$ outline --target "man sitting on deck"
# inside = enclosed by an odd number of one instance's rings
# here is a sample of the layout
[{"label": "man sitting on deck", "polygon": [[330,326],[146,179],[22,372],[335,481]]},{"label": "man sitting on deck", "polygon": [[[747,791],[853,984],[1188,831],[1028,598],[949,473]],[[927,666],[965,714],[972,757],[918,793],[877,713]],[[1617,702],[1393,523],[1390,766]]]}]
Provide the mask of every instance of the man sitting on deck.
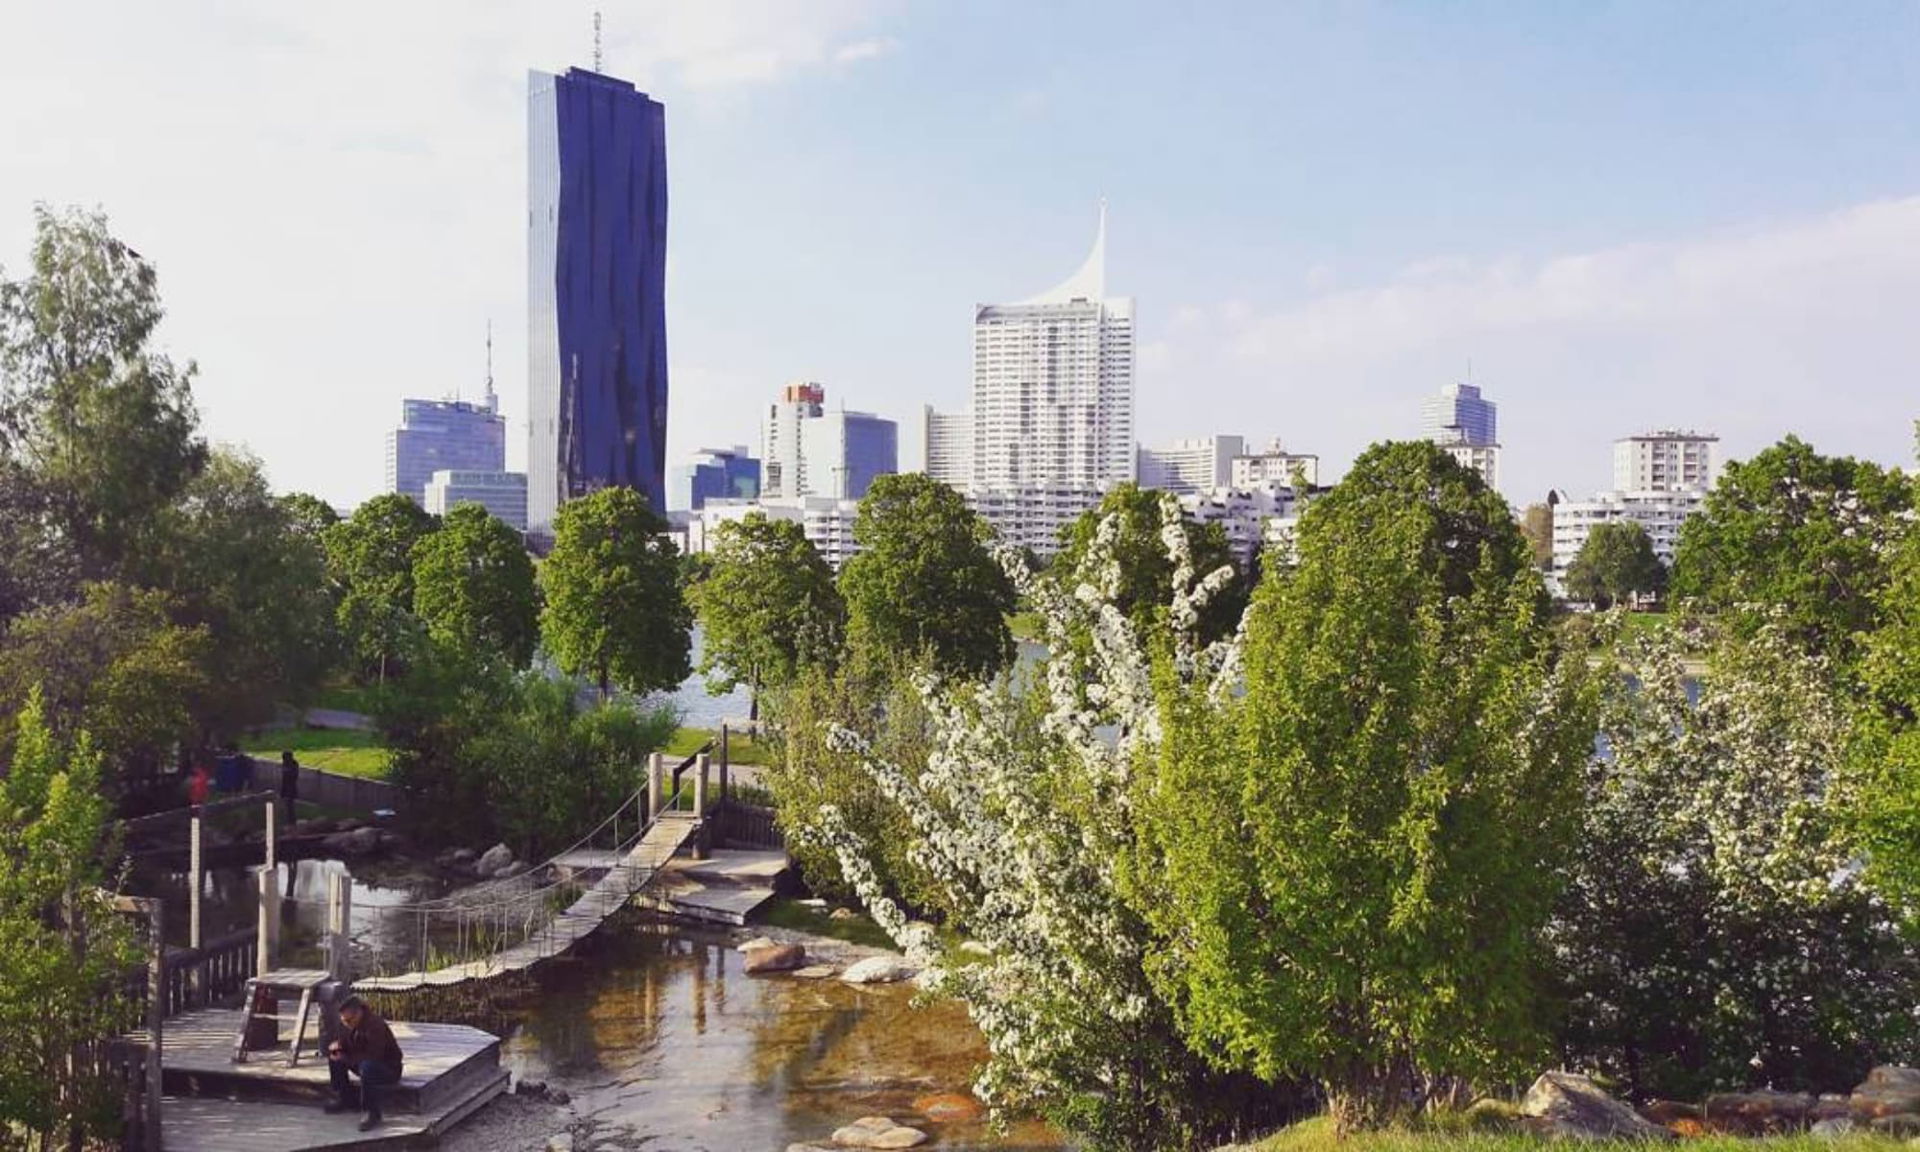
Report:
[{"label": "man sitting on deck", "polygon": [[366,1114],[359,1127],[361,1131],[371,1130],[382,1122],[381,1102],[384,1089],[400,1081],[404,1057],[387,1022],[356,996],[349,995],[339,1006],[339,1016],[347,1032],[328,1047],[329,1067],[334,1098],[324,1109],[330,1113],[345,1112],[349,1107],[350,1074],[358,1076],[361,1083],[361,1100]]}]

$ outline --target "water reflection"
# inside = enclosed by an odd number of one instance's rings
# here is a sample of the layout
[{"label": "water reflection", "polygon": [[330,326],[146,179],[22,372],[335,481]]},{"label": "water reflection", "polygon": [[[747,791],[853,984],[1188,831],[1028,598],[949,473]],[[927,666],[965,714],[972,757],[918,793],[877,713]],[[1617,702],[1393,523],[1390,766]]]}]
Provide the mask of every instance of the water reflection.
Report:
[{"label": "water reflection", "polygon": [[910,987],[861,988],[788,976],[750,977],[741,972],[741,959],[721,937],[645,925],[607,936],[593,953],[546,970],[539,995],[518,1014],[518,1027],[505,1046],[504,1061],[515,1073],[565,1087],[581,1112],[609,1134],[652,1149],[783,1149],[793,1141],[823,1142],[833,1129],[863,1115],[881,1113],[928,1129],[944,1148],[1059,1149],[1066,1145],[1043,1125],[1027,1124],[998,1137],[980,1123],[939,1125],[915,1119],[913,1100],[931,1093],[965,1091],[985,1048],[960,1005],[946,1002],[915,1009]]},{"label": "water reflection", "polygon": [[[445,895],[450,885],[434,876],[398,868],[382,869],[362,865],[363,875],[356,876],[344,860],[309,859],[277,865],[274,879],[282,895],[283,962],[317,962],[319,937],[324,928],[328,892],[334,876],[344,877],[351,887],[351,932],[357,949],[404,952],[418,949],[418,931],[409,917],[392,915],[385,910]],[[226,868],[206,871],[202,878],[201,909],[204,940],[256,927],[258,911],[257,879],[253,869]],[[143,867],[134,869],[128,885],[132,894],[163,899],[169,942],[180,945],[187,943],[189,912],[189,881],[186,872]]]}]

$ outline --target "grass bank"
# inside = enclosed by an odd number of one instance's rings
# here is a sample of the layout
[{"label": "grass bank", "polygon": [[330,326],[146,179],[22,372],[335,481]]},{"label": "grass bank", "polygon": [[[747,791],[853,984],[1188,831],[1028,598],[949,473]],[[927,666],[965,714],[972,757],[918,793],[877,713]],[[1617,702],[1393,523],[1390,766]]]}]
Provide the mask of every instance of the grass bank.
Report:
[{"label": "grass bank", "polygon": [[[729,731],[728,748],[730,764],[763,766],[771,762],[772,750],[759,740],[740,732]],[[718,756],[718,729],[680,727],[676,732],[664,751],[671,758],[684,758],[693,754],[710,739],[715,742],[714,757]]]},{"label": "grass bank", "polygon": [[389,751],[378,732],[300,728],[262,731],[251,735],[241,742],[242,750],[256,757],[277,761],[281,751],[292,751],[302,766],[337,774],[372,779],[385,779],[390,765]]},{"label": "grass bank", "polygon": [[[1353,1135],[1343,1140],[1337,1137],[1330,1119],[1320,1117],[1301,1122],[1254,1144],[1232,1146],[1235,1152],[1539,1152],[1554,1146],[1530,1134],[1508,1131],[1474,1131],[1467,1123],[1465,1114],[1431,1126]],[[1684,1141],[1687,1152],[1888,1152],[1905,1147],[1901,1141],[1881,1136],[1857,1135],[1826,1139],[1803,1135],[1758,1138],[1711,1136]],[[1649,1144],[1624,1141],[1603,1141],[1579,1145],[1583,1150],[1645,1150]]]},{"label": "grass bank", "polygon": [[867,916],[859,914],[850,917],[834,918],[827,909],[806,905],[795,899],[782,897],[773,901],[756,915],[756,922],[772,926],[836,939],[858,945],[887,949],[896,948],[891,938]]}]

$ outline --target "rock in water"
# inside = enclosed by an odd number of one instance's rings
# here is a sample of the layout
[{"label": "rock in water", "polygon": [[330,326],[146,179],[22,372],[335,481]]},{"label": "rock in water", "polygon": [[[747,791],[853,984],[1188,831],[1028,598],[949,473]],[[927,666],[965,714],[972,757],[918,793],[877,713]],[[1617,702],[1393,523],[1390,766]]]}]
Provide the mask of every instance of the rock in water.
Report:
[{"label": "rock in water", "polygon": [[483,877],[490,877],[510,866],[514,862],[513,852],[503,843],[494,846],[482,854],[474,864],[474,868],[477,874]]},{"label": "rock in water", "polygon": [[792,976],[802,979],[829,979],[839,975],[839,969],[831,965],[811,965],[794,971]]},{"label": "rock in water", "polygon": [[749,974],[789,971],[802,967],[806,960],[804,948],[798,944],[778,944],[752,949],[744,954],[743,970]]},{"label": "rock in water", "polygon": [[1541,1075],[1528,1091],[1519,1111],[1532,1122],[1528,1126],[1545,1135],[1587,1140],[1612,1139],[1674,1139],[1668,1130],[1643,1118],[1629,1106],[1613,1098],[1596,1086],[1586,1075],[1552,1071]]},{"label": "rock in water", "polygon": [[1867,1078],[1853,1092],[1850,1102],[1853,1117],[1867,1120],[1898,1114],[1920,1113],[1920,1069],[1883,1064],[1872,1069]]},{"label": "rock in water", "polygon": [[903,1149],[917,1146],[928,1139],[927,1134],[917,1129],[897,1124],[889,1117],[869,1115],[835,1131],[831,1138],[835,1145],[842,1147],[877,1149]]},{"label": "rock in water", "polygon": [[882,955],[860,960],[847,967],[840,977],[842,981],[855,984],[888,983],[910,978],[916,970],[899,957]]},{"label": "rock in water", "polygon": [[765,936],[761,936],[749,940],[737,946],[736,951],[744,954],[755,949],[776,946],[779,942]]},{"label": "rock in water", "polygon": [[938,1093],[921,1097],[913,1101],[914,1110],[935,1123],[971,1122],[980,1119],[984,1110],[981,1104],[969,1095],[958,1093]]}]

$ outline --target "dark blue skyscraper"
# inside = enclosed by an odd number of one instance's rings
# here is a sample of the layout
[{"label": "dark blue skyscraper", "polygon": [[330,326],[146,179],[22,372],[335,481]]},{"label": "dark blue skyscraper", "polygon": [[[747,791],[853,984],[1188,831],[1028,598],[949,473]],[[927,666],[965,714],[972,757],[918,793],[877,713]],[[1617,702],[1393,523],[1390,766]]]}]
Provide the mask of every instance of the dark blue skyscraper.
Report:
[{"label": "dark blue skyscraper", "polygon": [[626,82],[575,67],[563,75],[529,73],[529,404],[528,519],[535,532],[549,529],[559,503],[610,486],[632,486],[664,515],[668,387],[664,300],[667,194],[663,107]]}]

